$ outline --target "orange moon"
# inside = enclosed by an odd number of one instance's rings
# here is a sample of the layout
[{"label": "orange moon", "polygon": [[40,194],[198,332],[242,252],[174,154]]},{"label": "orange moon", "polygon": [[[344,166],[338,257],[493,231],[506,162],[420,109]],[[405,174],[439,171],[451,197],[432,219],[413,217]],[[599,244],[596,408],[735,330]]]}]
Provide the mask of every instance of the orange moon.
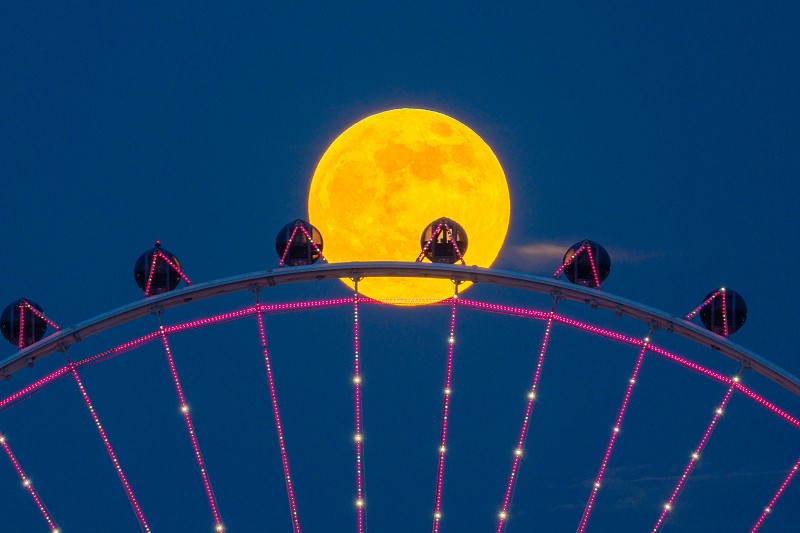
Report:
[{"label": "orange moon", "polygon": [[[464,257],[467,265],[490,266],[497,257],[507,233],[510,215],[510,196],[503,169],[489,146],[471,129],[447,115],[423,109],[396,109],[369,116],[344,131],[330,146],[322,157],[313,176],[308,199],[309,221],[322,232],[325,257],[331,262],[368,261],[415,261],[421,252],[420,237],[426,226],[440,217],[447,217],[461,224],[466,231],[470,243]],[[454,295],[454,286],[451,280],[411,278],[367,278],[359,282],[359,293],[377,299],[443,299]],[[458,290],[463,291],[469,284],[464,282]],[[352,288],[352,280],[342,280]]]}]

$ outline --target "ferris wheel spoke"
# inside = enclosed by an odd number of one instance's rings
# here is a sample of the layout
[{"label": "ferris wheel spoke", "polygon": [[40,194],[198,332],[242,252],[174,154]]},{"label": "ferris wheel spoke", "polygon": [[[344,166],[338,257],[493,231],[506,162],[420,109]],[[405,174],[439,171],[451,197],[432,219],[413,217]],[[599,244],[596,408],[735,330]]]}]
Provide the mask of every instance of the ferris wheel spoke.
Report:
[{"label": "ferris wheel spoke", "polygon": [[221,532],[225,530],[221,520],[217,504],[212,487],[194,428],[190,411],[179,379],[170,347],[167,338],[165,329],[160,322],[159,330],[164,346],[171,373],[176,389],[181,406],[181,412],[185,421],[190,437],[194,452],[201,474],[209,503],[215,523],[215,530]]},{"label": "ferris wheel spoke", "polygon": [[358,290],[358,281],[356,280],[354,299],[354,372],[355,398],[355,419],[356,433],[355,437],[356,447],[356,469],[357,499],[356,503],[358,516],[358,533],[364,533],[366,514],[365,503],[364,474],[362,424],[361,372],[360,367],[359,320],[358,305],[359,301]]},{"label": "ferris wheel spoke", "polygon": [[531,414],[533,409],[546,351],[550,337],[558,299],[554,297],[554,302],[547,321],[544,337],[540,349],[539,356],[532,383],[528,396],[527,405],[520,435],[517,446],[514,452],[514,458],[501,512],[499,514],[499,521],[497,529],[497,533],[501,533],[507,527],[509,510],[518,478],[518,472],[530,423]]},{"label": "ferris wheel spoke", "polygon": [[785,478],[768,505],[764,510],[755,524],[750,533],[756,533],[760,528],[767,516],[767,515],[771,513],[777,501],[781,496],[793,478],[800,468],[800,459],[799,457]]},{"label": "ferris wheel spoke", "polygon": [[[256,313],[256,306],[241,310],[217,315],[176,325],[165,327],[165,331],[168,335],[178,332],[208,327],[215,325],[248,317]],[[155,331],[113,348],[78,361],[74,363],[76,369],[81,369],[101,362],[132,350],[160,338],[160,331]],[[64,377],[70,373],[70,368],[66,366],[53,372],[0,401],[0,412],[4,411],[40,391],[45,387]],[[335,299],[277,304],[260,307],[262,313],[278,313],[340,306],[352,302],[351,298]]]},{"label": "ferris wheel spoke", "polygon": [[[727,392],[666,503],[652,532],[659,533],[674,512],[675,506],[695,468],[735,389],[799,429],[800,421],[733,379],[652,345],[649,338],[641,340],[555,314],[555,307],[549,312],[471,301],[455,297],[441,301],[420,299],[376,300],[359,296],[357,284],[353,296],[335,300],[303,301],[287,304],[253,306],[168,327],[161,326],[154,332],[55,371],[4,399],[0,399],[0,412],[17,404],[68,374],[73,375],[79,386],[143,531],[150,531],[80,379],[78,372],[81,368],[106,360],[161,338],[165,347],[181,405],[217,523],[217,531],[224,530],[205,467],[169,346],[167,336],[173,333],[192,330],[256,315],[259,323],[274,413],[276,420],[294,533],[299,533],[300,529],[275,389],[274,377],[267,349],[262,315],[352,304],[354,313],[354,358],[356,454],[356,476],[358,533],[366,531],[366,501],[364,461],[361,338],[359,328],[359,303],[404,305],[426,303],[436,305],[451,305],[452,309],[435,501],[433,531],[438,533],[441,519],[445,451],[448,443],[448,421],[452,379],[454,334],[456,307],[461,306],[483,311],[546,321],[546,329],[531,389],[527,392],[530,396],[503,504],[498,532],[502,533],[506,528],[524,452],[543,362],[554,322],[559,322],[581,331],[640,348],[639,357],[592,491],[583,513],[578,531],[584,532],[606,471],[610,466],[610,459],[645,353],[650,351],[678,365],[727,385]],[[716,332],[726,337],[734,332],[735,324],[728,325],[728,318],[734,319],[736,306],[725,299],[725,288],[709,297],[686,318],[692,318],[713,303],[716,313],[721,313],[723,323]],[[58,329],[40,310],[20,299],[9,308],[19,307],[20,322],[11,327],[19,326],[19,336],[23,337],[32,327],[43,322]],[[58,527],[1,434],[0,442],[45,519],[55,532]],[[758,530],[800,468],[798,459],[753,527],[751,533]],[[603,264],[584,248],[575,253],[589,253],[594,283],[599,286],[599,274],[603,274]],[[443,226],[451,240],[456,240],[448,227]],[[176,272],[175,264],[159,253]],[[147,279],[155,288],[158,277]],[[68,338],[68,343],[80,340],[76,332],[74,340]],[[575,263],[573,257],[564,264]],[[722,294],[722,302],[714,301]]]},{"label": "ferris wheel spoke", "polygon": [[87,406],[105,446],[108,454],[117,472],[118,476],[143,532],[150,533],[150,529],[147,523],[137,500],[130,486],[119,462],[96,412],[80,378],[76,368],[75,364],[69,361],[68,366],[79,388],[85,403]]},{"label": "ferris wheel spoke", "polygon": [[656,533],[661,530],[669,516],[671,516],[673,507],[689,476],[696,466],[710,437],[725,409],[738,380],[738,376],[733,381],[722,401],[716,410],[713,418],[706,430],[700,442],[692,454],[689,462],[684,470],[682,475],[672,493],[653,529],[651,533]]},{"label": "ferris wheel spoke", "polygon": [[458,299],[457,284],[456,287],[456,292],[452,300],[452,306],[450,322],[450,331],[448,341],[448,349],[446,375],[444,393],[444,400],[438,463],[432,532],[437,533],[439,529],[441,518],[441,501],[447,441],[448,419],[451,393],[455,322]]},{"label": "ferris wheel spoke", "polygon": [[25,473],[12,451],[5,436],[0,433],[0,443],[11,461],[15,469],[23,482],[23,486],[27,489],[50,528],[52,533],[59,533],[60,531],[57,524],[42,500],[29,477]]},{"label": "ferris wheel spoke", "polygon": [[579,525],[577,532],[582,533],[585,529],[590,515],[605,472],[625,414],[642,362],[650,341],[649,335],[645,340],[641,347],[635,367],[628,384],[626,393],[615,423],[608,446],[593,486]]},{"label": "ferris wheel spoke", "polygon": [[261,306],[257,300],[256,309],[256,313],[262,345],[271,398],[279,442],[281,456],[283,467],[293,529],[295,533],[300,533],[300,527],[296,507],[296,503],[291,479],[288,459],[278,405],[273,375],[266,341],[266,337],[261,310],[265,306]]}]

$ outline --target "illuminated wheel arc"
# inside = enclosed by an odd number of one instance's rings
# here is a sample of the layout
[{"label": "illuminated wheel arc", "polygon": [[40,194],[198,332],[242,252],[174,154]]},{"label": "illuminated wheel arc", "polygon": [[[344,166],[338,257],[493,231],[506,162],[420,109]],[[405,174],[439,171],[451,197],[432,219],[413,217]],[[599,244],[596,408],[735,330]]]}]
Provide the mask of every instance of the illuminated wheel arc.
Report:
[{"label": "illuminated wheel arc", "polygon": [[446,279],[503,286],[547,294],[558,293],[559,297],[582,302],[614,311],[618,316],[629,315],[651,326],[673,332],[719,352],[772,380],[800,397],[800,379],[755,353],[682,318],[619,296],[544,277],[488,268],[443,264],[392,262],[354,262],[346,263],[320,264],[255,272],[196,284],[183,289],[147,298],[97,316],[49,336],[0,362],[0,375],[8,379],[16,371],[47,355],[97,333],[135,319],[152,314],[154,310],[170,308],[198,300],[239,291],[285,284],[330,279],[376,277],[412,277]]},{"label": "illuminated wheel arc", "polygon": [[[243,290],[252,290],[257,293],[264,288],[281,284],[350,277],[358,279],[365,277],[411,276],[480,282],[551,294],[556,301],[565,298],[612,310],[619,316],[626,314],[645,322],[652,330],[659,327],[697,341],[743,363],[743,369],[752,368],[769,377],[774,373],[778,378],[773,380],[797,394],[798,379],[756,355],[718,336],[675,316],[620,297],[546,278],[509,272],[449,265],[394,263],[350,263],[271,270],[221,279],[145,299],[98,316],[49,337],[1,363],[0,369],[6,376],[26,364],[89,336],[140,317],[197,300]],[[437,304],[453,306],[450,339],[451,353],[456,306],[540,319],[548,318],[547,333],[553,321],[641,348],[638,362],[630,383],[634,383],[643,354],[649,350],[729,385],[728,392],[685,471],[654,531],[658,531],[709,436],[733,391],[737,389],[799,428],[800,422],[738,384],[738,376],[730,379],[650,345],[648,336],[644,341],[555,315],[555,305],[549,314],[539,311],[459,299],[445,299]],[[147,335],[110,351],[118,354],[145,343],[152,337],[161,335],[169,359],[168,333],[205,326],[249,316],[257,316],[261,325],[261,312],[338,306],[353,303],[355,307],[355,333],[356,375],[358,380],[358,303],[383,303],[360,297],[356,292],[356,297],[264,306],[257,303],[255,307],[166,328],[160,327],[159,333]],[[595,486],[599,487],[630,393],[629,388]],[[285,450],[281,447],[295,531],[299,533]],[[509,494],[513,494],[514,483],[510,483],[497,531],[504,531],[508,516]],[[525,443],[524,425],[511,475],[511,482],[516,481],[517,465]],[[38,389],[61,377],[60,370],[31,386]],[[578,531],[583,530],[594,500],[594,489]],[[75,364],[76,369],[103,359],[100,354]],[[205,469],[189,422],[189,430],[203,474]],[[172,370],[184,414],[187,410],[173,366]],[[791,478],[787,478],[765,512],[769,512]],[[273,390],[273,403],[278,431],[282,445],[281,427]],[[362,496],[359,490],[359,533],[362,532],[361,508]],[[223,527],[212,502],[218,532]],[[546,332],[541,352],[539,367],[546,348],[548,336]],[[268,374],[270,369],[262,328],[262,337]],[[445,426],[443,427],[440,453],[444,453]],[[13,395],[0,404],[14,406]],[[438,522],[439,483],[435,516]],[[213,502],[213,494],[206,480],[209,497]],[[538,388],[535,379],[530,399]],[[360,418],[356,399],[356,418]],[[444,393],[449,394],[449,379]],[[107,442],[112,460],[117,463]],[[24,390],[19,393],[27,397],[29,393]],[[707,338],[704,343],[694,337]],[[358,422],[356,435],[361,435]],[[447,419],[447,403],[443,420]],[[800,466],[799,459],[792,472]],[[89,410],[94,412],[86,397]],[[102,433],[99,421],[94,420]],[[763,515],[755,528],[763,521]],[[530,403],[526,423],[530,413]]]}]

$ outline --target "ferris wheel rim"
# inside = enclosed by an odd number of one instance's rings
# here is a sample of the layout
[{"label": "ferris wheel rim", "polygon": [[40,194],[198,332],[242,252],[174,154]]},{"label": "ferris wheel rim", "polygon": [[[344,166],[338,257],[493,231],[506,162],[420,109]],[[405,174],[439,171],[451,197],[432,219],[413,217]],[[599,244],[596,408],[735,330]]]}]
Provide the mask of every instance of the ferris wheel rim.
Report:
[{"label": "ferris wheel rim", "polygon": [[662,329],[682,336],[716,351],[763,375],[800,397],[800,379],[756,353],[673,314],[609,293],[542,276],[476,266],[406,262],[348,262],[277,268],[217,279],[143,299],[117,308],[61,330],[0,361],[0,376],[10,380],[13,373],[41,358],[95,334],[157,311],[203,299],[245,290],[254,290],[291,283],[349,278],[384,277],[408,277],[442,279],[503,286],[551,295],[588,304],[593,308],[602,308],[613,311],[618,316],[627,315],[642,321],[653,329]]}]

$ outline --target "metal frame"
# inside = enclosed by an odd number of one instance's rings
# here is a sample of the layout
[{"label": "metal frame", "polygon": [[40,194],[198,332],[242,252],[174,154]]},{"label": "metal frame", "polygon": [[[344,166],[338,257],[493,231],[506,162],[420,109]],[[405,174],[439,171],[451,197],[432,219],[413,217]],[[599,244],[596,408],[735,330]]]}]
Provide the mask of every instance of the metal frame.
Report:
[{"label": "metal frame", "polygon": [[186,288],[147,298],[118,308],[62,330],[49,336],[0,362],[0,374],[7,379],[16,371],[51,353],[61,350],[85,338],[123,323],[151,314],[156,311],[185,304],[193,301],[235,292],[292,283],[330,279],[378,277],[406,277],[446,279],[504,286],[547,294],[557,293],[561,298],[587,303],[593,308],[600,307],[614,311],[617,316],[629,315],[652,327],[667,330],[713,349],[772,380],[800,397],[800,379],[753,352],[680,317],[618,296],[551,278],[474,266],[405,262],[351,262],[345,263],[321,264],[261,271],[195,284]]}]

